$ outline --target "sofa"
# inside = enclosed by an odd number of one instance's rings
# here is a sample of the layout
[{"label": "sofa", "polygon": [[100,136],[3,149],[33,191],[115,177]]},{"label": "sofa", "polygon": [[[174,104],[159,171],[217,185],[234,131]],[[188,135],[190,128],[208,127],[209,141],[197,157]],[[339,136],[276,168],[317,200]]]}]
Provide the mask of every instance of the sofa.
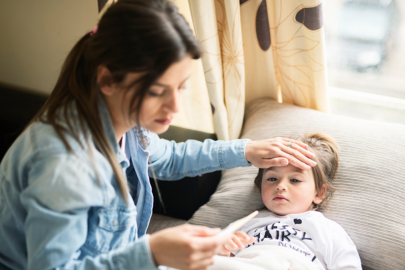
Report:
[{"label": "sofa", "polygon": [[[294,137],[304,133],[323,132],[335,138],[340,147],[339,169],[333,183],[336,189],[327,209],[323,211],[325,216],[339,223],[348,233],[356,245],[362,261],[363,269],[405,269],[405,125],[369,121],[333,115],[292,105],[284,104],[268,99],[260,99],[252,102],[246,106],[245,117],[241,138],[260,140],[277,136]],[[153,214],[148,233],[152,233],[165,228],[187,223],[221,228],[263,206],[259,191],[254,185],[253,181],[258,171],[256,167],[244,167],[223,171],[219,184],[206,203],[202,205],[193,213],[190,219],[181,219],[158,213]]]},{"label": "sofa", "polygon": [[[241,138],[249,138],[253,140],[259,140],[278,136],[293,137],[306,132],[324,132],[335,138],[340,146],[340,166],[334,182],[336,191],[328,207],[323,213],[343,226],[356,244],[365,270],[372,269],[405,269],[405,191],[405,125],[374,122],[327,114],[317,111],[286,104],[281,104],[269,99],[260,99],[252,102],[246,106],[245,117]],[[160,209],[159,201],[155,199],[154,210],[148,233],[152,233],[165,228],[187,223],[223,228],[229,223],[263,207],[259,192],[252,183],[257,173],[257,168],[246,167],[228,170],[170,182],[158,181],[167,211]],[[9,87],[0,84],[2,95],[0,102],[0,160],[10,145],[45,101],[47,97]],[[207,138],[215,139],[214,135],[172,127],[160,137],[182,141],[190,138],[200,140]]]}]

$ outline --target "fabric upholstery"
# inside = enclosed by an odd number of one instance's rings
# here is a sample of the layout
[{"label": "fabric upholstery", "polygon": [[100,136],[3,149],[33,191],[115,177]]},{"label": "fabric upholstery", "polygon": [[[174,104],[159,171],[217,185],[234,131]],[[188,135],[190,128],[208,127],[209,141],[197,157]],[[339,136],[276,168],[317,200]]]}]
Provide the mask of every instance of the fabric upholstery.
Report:
[{"label": "fabric upholstery", "polygon": [[159,214],[154,213],[152,216],[149,227],[148,226],[147,233],[150,234],[159,231],[163,229],[181,225],[187,223],[187,221],[185,220],[180,219],[167,216]]},{"label": "fabric upholstery", "polygon": [[[405,252],[405,125],[374,122],[332,115],[291,105],[282,104],[266,99],[252,101],[247,107],[244,126],[241,138],[248,138],[258,140],[279,136],[287,137],[314,132],[324,132],[336,139],[340,147],[340,164],[334,183],[336,190],[324,215],[340,224],[348,233],[358,248],[364,269],[405,269],[405,261],[402,256]],[[253,181],[257,172],[256,167],[230,169],[224,172],[220,184],[208,203],[200,208],[189,221],[190,223],[215,227],[223,227],[255,210],[263,207],[259,192],[254,186]]]}]

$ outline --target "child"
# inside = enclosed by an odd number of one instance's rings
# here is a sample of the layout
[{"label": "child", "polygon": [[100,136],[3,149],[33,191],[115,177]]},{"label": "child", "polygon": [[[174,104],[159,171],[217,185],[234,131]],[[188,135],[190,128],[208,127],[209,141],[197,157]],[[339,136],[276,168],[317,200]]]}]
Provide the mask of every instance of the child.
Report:
[{"label": "child", "polygon": [[331,197],[334,189],[332,183],[338,167],[338,146],[335,140],[326,135],[318,133],[299,138],[298,140],[308,145],[308,150],[315,154],[314,160],[318,164],[310,170],[302,170],[290,165],[282,167],[272,167],[265,169],[260,169],[254,183],[260,190],[263,201],[267,209],[260,211],[258,215],[243,226],[224,247],[225,251],[237,254],[246,246],[271,245],[289,248],[316,264],[319,269],[361,269],[361,262],[356,247],[344,229],[335,222],[324,217],[322,213],[316,210],[324,209]]}]

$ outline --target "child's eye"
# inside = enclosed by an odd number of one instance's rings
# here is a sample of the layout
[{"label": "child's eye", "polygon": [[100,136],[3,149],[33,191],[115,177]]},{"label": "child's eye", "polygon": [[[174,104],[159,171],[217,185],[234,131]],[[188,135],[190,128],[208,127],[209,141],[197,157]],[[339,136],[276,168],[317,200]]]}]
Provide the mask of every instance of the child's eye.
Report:
[{"label": "child's eye", "polygon": [[275,178],[268,178],[267,181],[277,181],[277,179]]},{"label": "child's eye", "polygon": [[302,182],[300,180],[296,179],[291,179],[290,181],[294,183]]}]

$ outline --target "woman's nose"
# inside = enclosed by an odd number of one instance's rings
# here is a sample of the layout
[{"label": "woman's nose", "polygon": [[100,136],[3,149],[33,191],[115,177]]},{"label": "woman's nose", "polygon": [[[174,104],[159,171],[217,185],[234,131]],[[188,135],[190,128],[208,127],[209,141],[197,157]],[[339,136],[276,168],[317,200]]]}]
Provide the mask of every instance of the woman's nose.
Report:
[{"label": "woman's nose", "polygon": [[172,113],[176,113],[180,110],[181,100],[181,95],[182,97],[181,91],[177,90],[178,89],[173,89],[167,101],[167,107]]}]

